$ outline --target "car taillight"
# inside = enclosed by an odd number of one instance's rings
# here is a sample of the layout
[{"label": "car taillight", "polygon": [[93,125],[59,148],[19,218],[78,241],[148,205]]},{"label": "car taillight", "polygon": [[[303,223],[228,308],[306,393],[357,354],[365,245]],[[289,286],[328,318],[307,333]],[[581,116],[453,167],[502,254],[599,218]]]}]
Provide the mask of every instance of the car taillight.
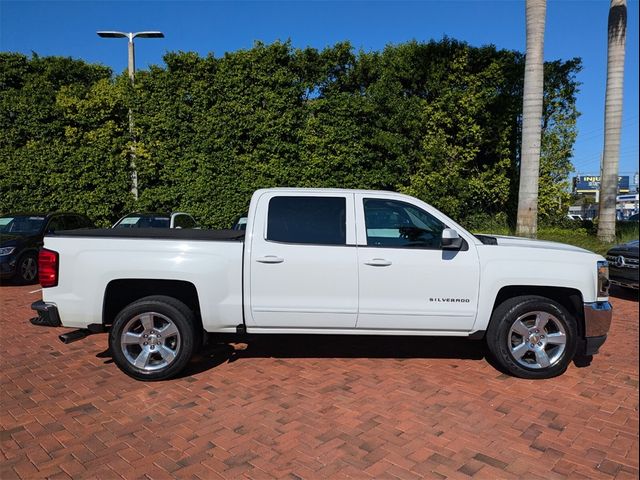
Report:
[{"label": "car taillight", "polygon": [[58,272],[59,268],[58,261],[58,253],[54,251],[42,248],[39,252],[38,267],[39,265],[39,283],[44,288],[57,286],[58,282]]}]

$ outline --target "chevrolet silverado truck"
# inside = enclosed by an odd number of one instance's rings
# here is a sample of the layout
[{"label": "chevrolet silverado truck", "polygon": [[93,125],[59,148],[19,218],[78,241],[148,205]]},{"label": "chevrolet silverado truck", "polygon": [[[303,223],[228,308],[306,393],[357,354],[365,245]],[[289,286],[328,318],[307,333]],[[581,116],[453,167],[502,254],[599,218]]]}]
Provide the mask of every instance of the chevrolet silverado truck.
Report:
[{"label": "chevrolet silverado truck", "polygon": [[44,298],[31,306],[39,315],[31,320],[36,325],[77,328],[59,336],[65,344],[98,332],[108,332],[109,349],[118,368],[140,381],[167,379],[182,371],[207,334],[314,334],[387,335],[391,343],[396,335],[455,336],[484,339],[499,368],[517,377],[536,379],[562,374],[576,355],[593,355],[604,342],[611,323],[612,310],[608,298],[608,264],[602,256],[569,245],[518,238],[472,234],[430,205],[400,193],[354,190],[281,188],[257,190],[252,197],[245,230],[218,231],[154,229],[115,229],[61,232],[46,237],[38,258]]}]

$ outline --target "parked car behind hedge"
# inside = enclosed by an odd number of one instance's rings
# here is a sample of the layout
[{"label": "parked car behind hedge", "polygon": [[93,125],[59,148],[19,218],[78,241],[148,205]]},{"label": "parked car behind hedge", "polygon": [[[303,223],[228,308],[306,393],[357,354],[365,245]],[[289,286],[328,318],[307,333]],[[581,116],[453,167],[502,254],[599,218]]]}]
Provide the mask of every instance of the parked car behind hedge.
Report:
[{"label": "parked car behind hedge", "polygon": [[124,216],[115,223],[112,228],[183,228],[187,229],[192,228],[198,228],[197,223],[191,215],[183,212],[174,212],[169,214],[159,213],[132,213]]}]

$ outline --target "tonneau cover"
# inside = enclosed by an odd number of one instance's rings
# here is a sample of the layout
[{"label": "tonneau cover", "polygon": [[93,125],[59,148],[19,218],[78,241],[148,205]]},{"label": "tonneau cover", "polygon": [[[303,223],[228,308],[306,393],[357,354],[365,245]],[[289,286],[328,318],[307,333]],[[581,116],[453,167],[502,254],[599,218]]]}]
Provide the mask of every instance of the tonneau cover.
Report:
[{"label": "tonneau cover", "polygon": [[146,228],[111,228],[109,229],[86,229],[68,230],[46,235],[48,237],[79,237],[112,238],[133,238],[156,239],[197,240],[208,241],[244,241],[245,231],[241,230],[215,230],[193,229]]}]

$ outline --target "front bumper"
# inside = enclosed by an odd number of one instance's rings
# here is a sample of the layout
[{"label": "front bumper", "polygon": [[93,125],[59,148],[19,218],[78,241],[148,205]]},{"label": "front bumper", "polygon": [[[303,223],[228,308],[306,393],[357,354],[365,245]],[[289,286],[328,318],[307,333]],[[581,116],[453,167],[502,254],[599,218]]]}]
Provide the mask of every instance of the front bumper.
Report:
[{"label": "front bumper", "polygon": [[36,311],[38,316],[30,319],[30,322],[35,326],[58,327],[62,326],[59,314],[56,305],[39,300],[35,302],[31,305],[32,310]]},{"label": "front bumper", "polygon": [[583,355],[592,355],[598,352],[598,349],[605,343],[611,324],[613,311],[612,306],[608,301],[600,302],[584,303],[584,310],[585,336]]}]

